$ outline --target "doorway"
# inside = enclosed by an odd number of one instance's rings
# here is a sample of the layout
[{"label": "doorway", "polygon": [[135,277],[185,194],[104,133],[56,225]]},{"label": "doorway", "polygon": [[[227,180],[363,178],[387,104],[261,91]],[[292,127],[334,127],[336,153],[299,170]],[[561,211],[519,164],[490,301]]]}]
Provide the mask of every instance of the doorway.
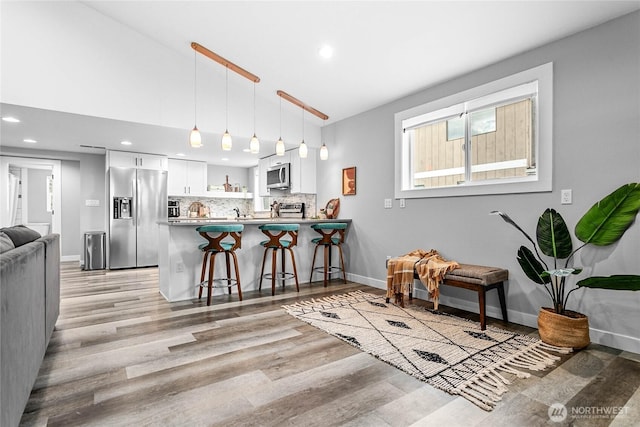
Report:
[{"label": "doorway", "polygon": [[[0,228],[19,224],[32,225],[32,227],[42,234],[51,233],[61,234],[61,187],[60,183],[61,171],[61,162],[58,160],[0,156],[0,175],[2,179],[2,185],[0,185],[0,199],[2,203],[0,209]],[[36,181],[37,187],[33,186],[34,182],[29,183],[29,175]],[[33,188],[31,194],[34,203],[29,203],[30,194],[29,187]],[[31,205],[31,216],[28,210]],[[51,224],[44,229],[47,223]]]}]

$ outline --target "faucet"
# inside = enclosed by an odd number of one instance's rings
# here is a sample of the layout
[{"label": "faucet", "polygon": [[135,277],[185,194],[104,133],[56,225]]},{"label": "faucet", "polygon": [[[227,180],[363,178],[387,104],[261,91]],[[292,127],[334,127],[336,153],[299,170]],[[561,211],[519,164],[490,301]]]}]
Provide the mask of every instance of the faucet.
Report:
[{"label": "faucet", "polygon": [[240,213],[239,208],[235,207],[237,208],[232,209],[236,212],[236,217],[238,218],[240,217]]}]

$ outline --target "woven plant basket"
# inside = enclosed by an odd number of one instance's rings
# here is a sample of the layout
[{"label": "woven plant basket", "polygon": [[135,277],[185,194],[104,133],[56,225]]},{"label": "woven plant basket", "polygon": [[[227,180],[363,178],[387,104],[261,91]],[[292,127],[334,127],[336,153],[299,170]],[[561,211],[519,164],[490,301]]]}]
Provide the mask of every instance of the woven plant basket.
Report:
[{"label": "woven plant basket", "polygon": [[567,315],[561,315],[554,312],[551,308],[545,307],[540,309],[538,320],[538,325],[540,338],[545,343],[560,347],[570,347],[576,349],[584,348],[590,344],[588,317],[580,313],[570,311],[566,311]]}]

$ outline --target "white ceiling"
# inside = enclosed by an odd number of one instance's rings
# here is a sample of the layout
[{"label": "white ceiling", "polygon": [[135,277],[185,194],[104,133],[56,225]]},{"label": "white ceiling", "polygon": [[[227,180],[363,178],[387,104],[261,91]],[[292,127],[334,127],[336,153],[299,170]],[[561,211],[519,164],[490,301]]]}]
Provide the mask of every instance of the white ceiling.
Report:
[{"label": "white ceiling", "polygon": [[[164,2],[142,1],[86,1],[78,6],[110,23],[91,30],[106,32],[124,28],[156,45],[182,67],[193,69],[194,55],[188,44],[195,41],[259,76],[258,95],[263,117],[271,118],[262,126],[263,156],[271,153],[279,131],[277,122],[279,101],[275,93],[280,88],[330,116],[326,123],[307,114],[305,121],[314,143],[321,126],[355,115],[452,78],[594,26],[640,8],[640,1],[286,1],[182,1]],[[178,124],[142,119],[136,116],[99,115],[90,103],[100,103],[101,99],[86,100],[82,108],[40,100],[35,95],[22,100],[16,85],[30,82],[6,82],[3,77],[2,86],[11,85],[12,91],[2,90],[2,115],[15,114],[23,120],[19,125],[2,124],[2,144],[6,146],[26,146],[21,139],[28,137],[39,139],[31,148],[83,151],[82,144],[121,149],[119,141],[124,138],[145,141],[128,149],[171,155],[184,150],[188,130],[193,124],[193,106],[184,109],[188,118]],[[234,148],[247,145],[252,132],[251,125],[237,131],[229,163],[244,166],[256,163],[256,157]],[[334,47],[334,57],[328,60],[319,57],[318,50],[325,43]],[[21,43],[7,31],[2,29],[3,52],[8,43]],[[14,11],[3,2],[2,23],[5,28]],[[204,137],[212,141],[211,150],[219,150],[213,142],[223,130],[211,129]],[[14,75],[19,64],[9,64],[3,59],[3,74]],[[39,69],[45,74],[61,64],[44,63]],[[209,163],[220,163],[221,152],[205,158]],[[299,122],[282,125],[296,128],[291,133],[301,135]],[[185,93],[186,102],[193,102],[192,93]],[[109,46],[99,46],[108,56]],[[52,2],[48,2],[47,13],[51,14]],[[294,108],[288,110],[293,118],[297,113]],[[74,30],[60,27],[62,33]],[[33,38],[53,35],[34,34]],[[154,103],[154,99],[136,101]]]}]

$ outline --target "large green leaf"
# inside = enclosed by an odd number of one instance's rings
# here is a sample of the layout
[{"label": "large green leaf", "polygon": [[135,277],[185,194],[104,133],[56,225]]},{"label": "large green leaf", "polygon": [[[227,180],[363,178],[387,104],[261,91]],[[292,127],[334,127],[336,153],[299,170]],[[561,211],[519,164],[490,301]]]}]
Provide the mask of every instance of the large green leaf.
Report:
[{"label": "large green leaf", "polygon": [[640,290],[640,276],[634,275],[614,275],[609,277],[593,276],[577,282],[577,286],[582,287],[616,290],[625,290],[636,291]]},{"label": "large green leaf", "polygon": [[572,251],[572,245],[571,236],[564,220],[560,214],[553,209],[546,209],[540,217],[538,221],[536,232],[539,247],[545,255],[559,259],[568,258]]},{"label": "large green leaf", "polygon": [[622,186],[591,207],[579,221],[576,225],[575,230],[576,237],[583,242],[601,246],[609,245],[619,240],[625,232],[632,224],[640,208],[640,183],[631,183]]},{"label": "large green leaf", "polygon": [[525,246],[521,246],[517,253],[517,259],[525,274],[533,281],[538,284],[543,284],[550,283],[551,279],[549,275],[544,275],[545,268],[543,266],[533,254],[531,250]]}]

